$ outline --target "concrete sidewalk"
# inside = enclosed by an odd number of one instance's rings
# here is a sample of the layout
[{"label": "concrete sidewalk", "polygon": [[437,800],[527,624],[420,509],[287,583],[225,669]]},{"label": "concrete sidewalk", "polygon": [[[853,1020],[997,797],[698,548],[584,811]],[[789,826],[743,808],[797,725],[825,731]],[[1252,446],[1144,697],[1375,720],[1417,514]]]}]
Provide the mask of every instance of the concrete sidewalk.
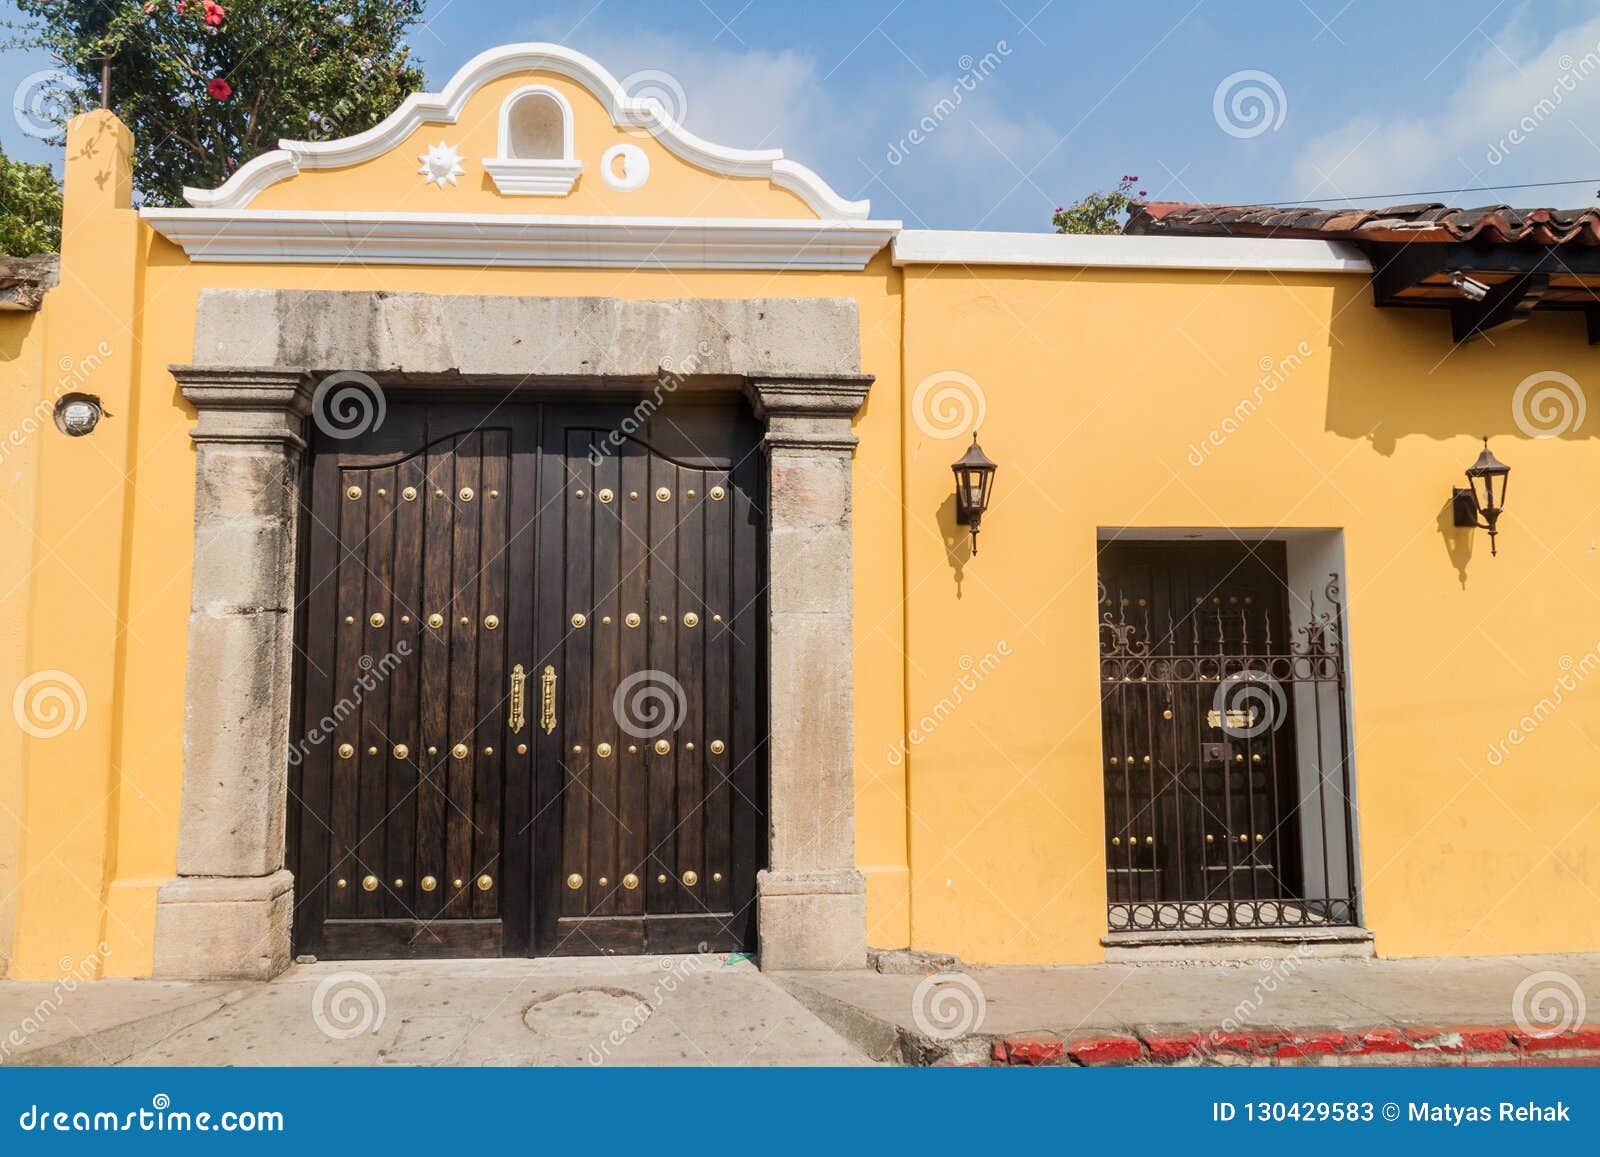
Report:
[{"label": "concrete sidewalk", "polygon": [[1600,1024],[1587,1018],[1590,1001],[1600,1017],[1600,955],[1432,960],[1319,960],[1296,956],[1250,964],[1118,964],[1029,968],[963,967],[948,959],[889,952],[871,972],[762,974],[740,956],[324,963],[296,966],[269,983],[216,984],[122,980],[75,986],[0,982],[0,1065],[819,1065],[988,1063],[1127,1064],[1198,1063],[1600,1063]]},{"label": "concrete sidewalk", "polygon": [[1115,964],[1044,967],[961,967],[946,959],[887,954],[878,965],[886,971],[778,974],[786,988],[875,1060],[901,1064],[1078,1063],[1534,1063],[1530,1057],[1567,1063],[1600,1063],[1600,954],[1391,960],[1288,957],[1243,964]]},{"label": "concrete sidewalk", "polygon": [[856,1065],[867,1063],[863,1055],[742,957],[700,956],[471,961],[387,961],[296,965],[271,982],[226,984],[115,980],[79,985],[69,993],[52,984],[0,982],[0,1065]]}]

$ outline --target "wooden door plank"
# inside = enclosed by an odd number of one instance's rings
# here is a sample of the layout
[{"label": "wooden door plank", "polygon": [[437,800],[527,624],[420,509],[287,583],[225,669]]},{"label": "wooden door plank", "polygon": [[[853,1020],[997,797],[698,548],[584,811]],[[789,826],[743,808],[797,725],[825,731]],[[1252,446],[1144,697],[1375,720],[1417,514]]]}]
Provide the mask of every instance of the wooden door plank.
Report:
[{"label": "wooden door plank", "polygon": [[[453,563],[450,598],[445,627],[449,634],[450,672],[449,711],[451,747],[464,747],[463,757],[450,752],[446,781],[448,786],[445,819],[446,862],[452,886],[444,904],[444,916],[454,919],[471,916],[471,893],[475,876],[473,810],[475,770],[480,756],[478,693],[476,676],[479,626],[475,619],[479,588],[482,435],[476,431],[457,436],[454,461],[455,489],[443,499],[454,507]],[[455,878],[464,881],[459,889],[453,886]]]},{"label": "wooden door plank", "polygon": [[[676,731],[677,667],[676,629],[677,603],[676,545],[680,501],[677,466],[657,455],[650,456],[648,492],[648,539],[650,551],[644,630],[648,638],[648,662],[654,684],[666,691],[671,701],[660,724],[640,728],[640,745],[645,750],[648,779],[651,868],[647,869],[647,910],[652,913],[681,911],[682,889],[679,877],[675,760],[680,737]],[[669,749],[658,754],[655,743],[665,742]]]},{"label": "wooden door plank", "polygon": [[[617,490],[620,483],[619,463],[614,455],[593,453],[595,433],[580,437],[578,447],[592,463],[593,502],[586,504],[591,513],[592,605],[587,633],[591,638],[591,692],[589,696],[589,733],[596,748],[589,764],[592,772],[587,876],[594,881],[590,913],[606,916],[619,914],[621,886],[620,841],[619,749],[625,739],[612,712],[612,698],[619,680],[619,601],[621,526]],[[602,756],[597,745],[605,743],[611,754]],[[610,501],[600,501],[608,493]]]},{"label": "wooden door plank", "polygon": [[538,406],[516,406],[512,421],[509,449],[506,627],[506,663],[508,670],[520,664],[524,674],[524,720],[518,732],[505,732],[504,843],[502,858],[501,916],[505,923],[504,944],[506,955],[526,955],[531,951],[532,857],[534,743],[538,731],[538,670],[535,632],[537,528]]},{"label": "wooden door plank", "polygon": [[[619,465],[618,499],[620,528],[619,549],[620,584],[617,604],[619,631],[619,683],[649,668],[647,585],[649,569],[649,460],[642,445],[629,438],[617,450]],[[614,687],[607,698],[618,729],[619,817],[621,828],[619,872],[636,876],[640,886],[622,891],[617,911],[642,917],[653,866],[648,858],[649,814],[647,745],[628,722],[628,712],[619,709]],[[636,626],[628,626],[628,614],[639,615]]]},{"label": "wooden door plank", "polygon": [[[704,477],[706,500],[703,510],[705,545],[704,603],[703,752],[701,763],[705,780],[704,829],[705,899],[712,911],[728,911],[732,894],[730,761],[727,749],[731,711],[732,656],[735,640],[732,631],[732,531],[727,473],[709,470]],[[712,498],[713,489],[721,487],[722,499]],[[725,749],[719,754],[712,749],[719,741]]]},{"label": "wooden door plank", "polygon": [[[472,891],[472,915],[478,919],[499,916],[504,877],[501,850],[502,795],[504,790],[507,744],[511,741],[504,724],[507,689],[504,628],[507,615],[507,588],[508,432],[501,427],[481,431],[482,451],[479,500],[480,536],[479,589],[473,629],[478,639],[477,705],[474,803],[474,877],[488,875],[492,887],[484,889],[475,885]],[[490,629],[490,615],[499,625]]]},{"label": "wooden door plank", "polygon": [[419,772],[426,760],[420,732],[420,656],[418,652],[423,622],[422,576],[424,541],[422,489],[426,482],[426,458],[415,453],[396,464],[388,496],[394,530],[390,661],[383,664],[389,699],[389,733],[392,743],[406,746],[407,758],[394,758],[390,765],[388,811],[385,827],[386,863],[394,877],[405,881],[388,913],[393,918],[416,916],[420,891],[416,857],[416,837]]},{"label": "wooden door plank", "polygon": [[[337,636],[334,682],[335,700],[344,699],[360,675],[359,658],[363,652],[365,575],[362,563],[368,513],[360,501],[345,497],[352,485],[366,493],[368,479],[366,470],[344,469],[339,472],[339,506],[337,514],[339,533]],[[369,872],[357,854],[360,847],[360,790],[367,738],[364,713],[358,709],[350,712],[336,739],[338,744],[350,743],[352,757],[338,759],[334,769],[331,812],[332,846],[331,868],[336,878],[347,879],[347,885],[330,893],[330,917],[351,916],[357,913],[361,879]]]},{"label": "wooden door plank", "polygon": [[534,805],[532,835],[532,913],[535,951],[546,955],[554,949],[565,890],[564,816],[569,805],[565,731],[558,716],[554,729],[548,733],[540,723],[542,678],[548,665],[560,681],[565,663],[565,561],[569,499],[566,475],[564,410],[547,405],[540,410],[536,470],[538,491],[534,502],[536,543],[535,660],[529,671],[529,719],[533,730],[530,745],[534,759]]},{"label": "wooden door plank", "polygon": [[[677,643],[676,676],[683,690],[683,715],[674,739],[679,878],[684,887],[680,911],[701,913],[707,909],[706,897],[711,873],[705,859],[705,708],[705,647],[710,614],[704,598],[706,535],[706,476],[703,470],[680,467],[678,501],[681,509],[676,529],[677,604],[671,624]],[[684,882],[692,870],[695,882],[691,885]],[[695,626],[686,617],[693,614]]]},{"label": "wooden door plank", "polygon": [[[454,437],[443,437],[429,424],[424,481],[418,499],[424,528],[421,554],[422,586],[418,643],[420,705],[415,869],[419,875],[433,875],[439,880],[438,890],[418,894],[415,907],[421,918],[437,917],[456,885],[444,851],[449,769],[451,758],[449,625],[454,531]],[[439,627],[430,625],[433,615],[439,615]]]},{"label": "wooden door plank", "polygon": [[[301,659],[303,719],[307,732],[299,744],[298,824],[295,865],[296,878],[295,945],[303,951],[315,953],[334,887],[330,822],[337,747],[348,732],[333,716],[338,613],[339,505],[341,498],[337,457],[329,452],[313,459],[308,511],[307,565],[300,603],[307,620]],[[319,740],[311,742],[313,729]]]},{"label": "wooden door plank", "polygon": [[560,711],[564,726],[565,750],[562,757],[569,772],[564,796],[563,875],[581,877],[581,886],[562,888],[564,915],[585,916],[592,909],[596,893],[594,876],[589,870],[590,819],[595,810],[593,786],[593,737],[590,711],[591,649],[594,636],[592,594],[594,520],[593,471],[585,453],[587,444],[580,429],[565,428],[562,447],[564,458],[562,504],[566,510],[564,662],[560,667]]}]

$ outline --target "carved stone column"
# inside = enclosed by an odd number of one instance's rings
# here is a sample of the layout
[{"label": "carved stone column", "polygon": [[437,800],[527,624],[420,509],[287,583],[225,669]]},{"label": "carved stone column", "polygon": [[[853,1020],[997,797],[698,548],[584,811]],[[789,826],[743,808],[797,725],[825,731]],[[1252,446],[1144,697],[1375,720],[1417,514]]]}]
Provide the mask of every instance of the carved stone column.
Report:
[{"label": "carved stone column", "polygon": [[851,457],[857,440],[850,428],[873,379],[867,375],[749,377],[746,388],[757,416],[765,422],[769,480],[770,866],[758,876],[758,924],[763,969],[864,968],[866,959],[865,878],[855,865],[854,837]]},{"label": "carved stone column", "polygon": [[196,445],[195,545],[187,658],[184,763],[177,877],[158,892],[154,970],[157,977],[265,979],[288,966],[293,878],[284,865],[300,471],[311,396],[309,375],[296,369],[180,367],[172,369],[184,395],[199,411],[191,436]]}]

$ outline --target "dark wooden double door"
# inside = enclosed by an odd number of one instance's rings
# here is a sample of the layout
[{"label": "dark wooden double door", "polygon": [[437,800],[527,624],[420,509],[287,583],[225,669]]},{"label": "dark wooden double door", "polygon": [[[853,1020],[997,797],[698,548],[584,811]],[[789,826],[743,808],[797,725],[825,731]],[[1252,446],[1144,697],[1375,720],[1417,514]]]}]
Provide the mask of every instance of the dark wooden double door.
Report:
[{"label": "dark wooden double door", "polygon": [[[1294,655],[1295,631],[1289,616],[1284,543],[1264,542],[1108,542],[1099,548],[1103,748],[1105,755],[1106,857],[1113,930],[1173,926],[1232,926],[1240,921],[1238,905],[1297,896],[1300,888],[1295,681],[1307,661]],[[1190,910],[1169,912],[1160,905],[1198,901]]]},{"label": "dark wooden double door", "polygon": [[652,411],[651,405],[391,403],[382,426],[355,439],[318,438],[308,486],[298,717],[292,732],[290,834],[296,880],[296,951],[326,958],[669,952],[750,948],[754,938],[754,890],[765,847],[765,498],[756,424],[743,407],[707,403]]}]

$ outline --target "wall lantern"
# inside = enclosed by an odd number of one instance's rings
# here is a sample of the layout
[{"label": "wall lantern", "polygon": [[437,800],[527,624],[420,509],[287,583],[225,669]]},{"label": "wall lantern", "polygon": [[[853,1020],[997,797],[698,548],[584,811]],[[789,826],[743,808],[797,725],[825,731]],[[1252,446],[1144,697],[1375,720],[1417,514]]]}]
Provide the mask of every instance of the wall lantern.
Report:
[{"label": "wall lantern", "polygon": [[956,487],[956,519],[958,524],[970,527],[973,556],[977,555],[977,540],[981,519],[989,503],[993,479],[998,465],[985,455],[978,443],[975,431],[972,443],[963,457],[952,465]]},{"label": "wall lantern", "polygon": [[80,393],[68,393],[59,398],[54,407],[54,420],[58,428],[69,437],[82,437],[92,432],[104,414],[99,398],[92,395]]},{"label": "wall lantern", "polygon": [[1479,528],[1488,530],[1492,556],[1496,554],[1497,521],[1504,509],[1507,478],[1511,469],[1492,455],[1485,437],[1484,447],[1478,458],[1466,471],[1470,487],[1453,489],[1454,525],[1459,528]]}]

